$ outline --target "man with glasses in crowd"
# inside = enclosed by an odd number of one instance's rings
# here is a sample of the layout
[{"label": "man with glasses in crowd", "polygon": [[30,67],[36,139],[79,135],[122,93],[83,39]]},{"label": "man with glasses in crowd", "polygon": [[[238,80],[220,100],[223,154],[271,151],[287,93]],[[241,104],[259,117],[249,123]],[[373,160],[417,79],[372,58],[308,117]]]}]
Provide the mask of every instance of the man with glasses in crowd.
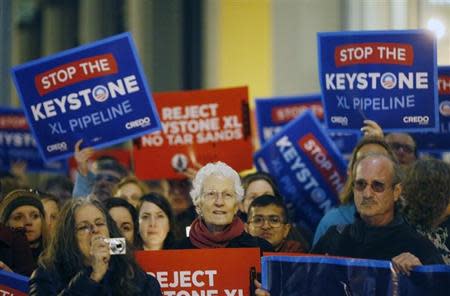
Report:
[{"label": "man with glasses in crowd", "polygon": [[417,149],[416,144],[412,136],[406,133],[390,133],[385,136],[385,140],[390,146],[395,153],[400,164],[404,166],[409,166],[417,160]]},{"label": "man with glasses in crowd", "polygon": [[83,140],[79,140],[75,146],[75,154],[74,156],[77,163],[77,175],[75,181],[73,192],[73,197],[85,197],[92,193],[101,201],[102,201],[112,196],[112,191],[115,185],[119,183],[122,178],[126,177],[129,173],[118,161],[112,158],[108,157],[99,158],[94,161],[90,171],[88,162],[95,152],[92,147],[87,147],[80,150],[80,146]]},{"label": "man with glasses in crowd", "polygon": [[416,266],[424,264],[443,264],[442,258],[431,242],[421,236],[407,224],[396,209],[396,203],[399,199],[401,192],[401,177],[402,171],[397,163],[386,155],[376,154],[368,154],[357,161],[352,172],[354,180],[353,186],[354,198],[358,216],[353,224],[332,226],[313,248],[312,253],[368,259],[391,260],[396,271],[408,274]]},{"label": "man with glasses in crowd", "polygon": [[292,252],[299,253],[308,251],[299,241],[287,240],[287,237],[291,227],[287,215],[287,210],[282,198],[279,196],[263,195],[253,200],[250,205],[248,211],[248,220],[246,226],[246,230],[250,235],[262,238],[271,243],[276,252]]}]

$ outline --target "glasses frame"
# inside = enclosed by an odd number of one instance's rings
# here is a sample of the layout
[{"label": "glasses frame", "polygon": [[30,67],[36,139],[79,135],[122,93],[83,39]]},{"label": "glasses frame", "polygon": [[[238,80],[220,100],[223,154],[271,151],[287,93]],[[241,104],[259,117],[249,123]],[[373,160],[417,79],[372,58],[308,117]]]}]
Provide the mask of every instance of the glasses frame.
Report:
[{"label": "glasses frame", "polygon": [[[260,228],[263,227],[266,222],[267,222],[270,227],[275,228],[279,228],[283,225],[287,224],[287,222],[282,217],[275,215],[264,216],[262,215],[257,215],[247,222],[251,224],[252,224],[256,227]],[[262,223],[258,222],[255,222],[255,218],[260,218]],[[271,221],[271,219],[275,218],[275,217],[279,219],[279,221]]]},{"label": "glasses frame", "polygon": [[215,190],[208,190],[210,191],[203,192],[202,195],[203,198],[208,201],[215,201],[217,200],[219,196],[225,201],[229,201],[235,199],[236,199],[237,196],[236,193],[231,194],[228,196],[225,195],[230,193],[228,192],[219,192]]},{"label": "glasses frame", "polygon": [[[371,189],[371,190],[377,193],[382,193],[386,191],[386,189],[390,187],[394,188],[395,184],[387,185],[386,183],[376,180],[375,180],[371,182],[370,183],[363,179],[358,179],[353,182],[353,189],[357,191],[358,192],[362,192],[366,189],[369,184]],[[362,185],[357,185],[358,183]],[[364,185],[364,187],[360,186]]]}]

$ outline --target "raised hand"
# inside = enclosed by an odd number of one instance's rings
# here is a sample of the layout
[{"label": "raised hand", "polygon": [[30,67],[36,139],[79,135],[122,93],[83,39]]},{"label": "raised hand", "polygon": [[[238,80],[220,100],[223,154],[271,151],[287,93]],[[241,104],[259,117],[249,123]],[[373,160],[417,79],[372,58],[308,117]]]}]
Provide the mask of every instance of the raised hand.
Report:
[{"label": "raised hand", "polygon": [[105,237],[101,235],[93,235],[91,239],[90,260],[90,264],[93,270],[90,276],[91,279],[99,283],[103,278],[107,271],[109,266],[110,255],[109,248],[109,244],[105,241]]},{"label": "raised hand", "polygon": [[78,170],[81,175],[86,176],[88,173],[88,160],[92,157],[95,152],[95,150],[91,147],[87,147],[80,150],[80,146],[83,141],[81,138],[75,145],[75,152],[74,157],[76,161]]}]

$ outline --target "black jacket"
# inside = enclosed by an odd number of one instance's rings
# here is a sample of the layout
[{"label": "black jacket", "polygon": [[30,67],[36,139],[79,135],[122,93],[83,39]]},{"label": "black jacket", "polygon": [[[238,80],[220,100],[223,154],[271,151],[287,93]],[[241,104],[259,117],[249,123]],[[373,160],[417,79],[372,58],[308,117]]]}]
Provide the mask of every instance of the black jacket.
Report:
[{"label": "black jacket", "polygon": [[[41,266],[35,270],[30,279],[30,288],[29,295],[44,296],[50,296],[54,295],[65,296],[73,295],[86,296],[93,295],[97,296],[110,295],[132,295],[125,291],[113,291],[111,284],[110,276],[111,270],[109,270],[101,282],[98,283],[90,279],[91,268],[83,269],[72,278],[69,283],[64,283],[60,275],[56,272],[52,272]],[[159,284],[155,278],[145,274],[141,274],[140,276],[136,275],[135,280],[135,285],[141,291],[135,295],[152,296],[162,296]]]},{"label": "black jacket", "polygon": [[385,226],[379,227],[371,227],[358,217],[353,224],[345,225],[337,225],[330,227],[324,236],[320,239],[311,252],[317,254],[325,254],[337,256],[368,259],[389,260],[398,255],[405,252],[409,252],[419,258],[422,264],[444,264],[441,256],[431,242],[419,234],[408,224],[405,221],[401,215],[396,215],[391,223]]},{"label": "black jacket", "polygon": [[36,266],[32,255],[32,251],[27,240],[25,235],[23,231],[19,230],[15,230],[1,224],[0,225],[0,260],[4,263],[15,272],[23,275],[28,276],[32,273]]},{"label": "black jacket", "polygon": [[[231,240],[227,246],[227,248],[260,248],[261,252],[274,252],[272,245],[267,241],[261,238],[252,236],[246,232],[243,232],[242,234],[235,238]],[[185,238],[176,244],[174,248],[177,249],[199,249],[193,245],[189,238]]]}]

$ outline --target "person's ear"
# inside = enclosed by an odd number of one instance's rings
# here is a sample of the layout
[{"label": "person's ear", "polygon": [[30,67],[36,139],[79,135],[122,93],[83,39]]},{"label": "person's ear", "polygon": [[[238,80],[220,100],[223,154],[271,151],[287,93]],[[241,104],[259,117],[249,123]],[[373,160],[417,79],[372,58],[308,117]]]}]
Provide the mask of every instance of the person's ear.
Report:
[{"label": "person's ear", "polygon": [[394,200],[396,203],[399,199],[401,195],[402,191],[402,185],[399,183],[394,186]]},{"label": "person's ear", "polygon": [[244,206],[244,202],[245,198],[244,198],[239,202],[238,203],[238,208],[241,212],[245,213],[244,208],[245,208]]},{"label": "person's ear", "polygon": [[285,224],[283,236],[284,239],[287,237],[291,228],[291,224]]}]

